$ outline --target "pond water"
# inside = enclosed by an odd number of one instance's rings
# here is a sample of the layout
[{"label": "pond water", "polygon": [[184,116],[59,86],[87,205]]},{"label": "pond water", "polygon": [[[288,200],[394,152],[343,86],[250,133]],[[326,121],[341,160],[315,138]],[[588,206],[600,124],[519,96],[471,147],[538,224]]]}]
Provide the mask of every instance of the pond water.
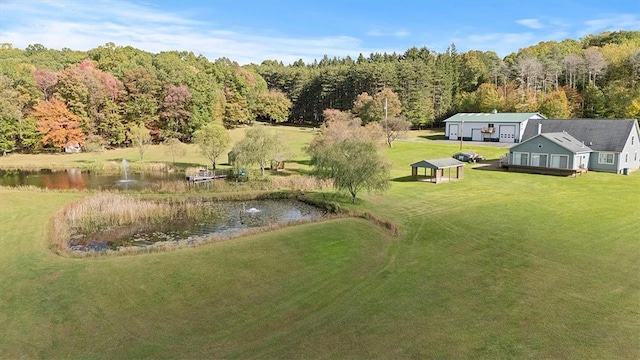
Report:
[{"label": "pond water", "polygon": [[310,221],[319,219],[326,215],[323,211],[314,206],[293,200],[253,200],[255,201],[235,202],[212,201],[203,203],[201,212],[196,219],[180,218],[173,221],[159,224],[140,226],[132,226],[102,231],[97,234],[75,234],[69,244],[72,251],[89,251],[116,250],[123,247],[144,247],[156,244],[161,245],[191,245],[200,242],[225,239],[239,235],[252,229],[285,224],[302,221]]},{"label": "pond water", "polygon": [[4,170],[0,170],[0,186],[32,186],[50,189],[88,189],[92,190],[97,189],[133,189],[145,187],[155,182],[175,180],[184,180],[184,174],[176,173],[169,173],[161,171],[140,173],[133,173],[129,171],[118,173],[105,174],[72,168],[60,171],[44,170],[35,171],[13,170],[8,171]]}]

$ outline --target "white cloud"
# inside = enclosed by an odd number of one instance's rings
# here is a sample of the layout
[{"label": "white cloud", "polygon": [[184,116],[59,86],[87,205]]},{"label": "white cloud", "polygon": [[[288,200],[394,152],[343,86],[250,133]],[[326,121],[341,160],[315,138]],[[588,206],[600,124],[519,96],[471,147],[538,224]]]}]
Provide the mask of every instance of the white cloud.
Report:
[{"label": "white cloud", "polygon": [[616,31],[622,29],[640,29],[640,14],[618,14],[614,15],[608,15],[598,18],[584,21],[585,28],[581,31],[581,35],[592,34],[598,33],[604,31]]},{"label": "white cloud", "polygon": [[[330,57],[355,57],[359,54],[403,52],[411,46],[421,47],[427,45],[430,49],[442,52],[454,42],[459,52],[471,50],[494,51],[503,57],[521,48],[533,45],[541,41],[574,38],[607,30],[640,29],[640,17],[636,14],[601,15],[578,25],[558,18],[530,18],[508,21],[509,25],[519,24],[527,28],[522,33],[508,28],[501,32],[479,29],[479,25],[456,27],[457,34],[447,35],[442,28],[433,29],[427,24],[421,35],[414,35],[404,29],[371,29],[362,39],[344,34],[332,36],[304,36],[298,33],[282,34],[278,29],[256,28],[254,24],[237,23],[230,27],[223,27],[216,23],[215,15],[203,21],[198,20],[198,9],[188,7],[177,12],[163,11],[152,2],[55,0],[45,1],[21,0],[0,0],[0,43],[12,43],[15,48],[25,48],[29,45],[38,43],[53,49],[70,48],[76,50],[90,50],[111,41],[119,46],[130,46],[154,53],[171,50],[188,51],[203,55],[212,61],[221,57],[227,57],[241,64],[258,63],[267,59],[280,60],[287,64],[302,58],[307,63],[326,55]],[[376,48],[368,47],[364,40],[379,44]]]},{"label": "white cloud", "polygon": [[513,52],[517,51],[518,49],[532,45],[537,41],[535,35],[529,32],[521,33],[503,33],[491,32],[493,33],[477,34],[473,34],[465,36],[458,36],[450,40],[455,43],[457,48],[461,51],[473,50],[492,51],[496,52],[501,57],[506,56]]},{"label": "white cloud", "polygon": [[[267,59],[276,59],[288,63],[302,58],[305,62],[310,62],[325,55],[343,57],[350,53],[369,52],[375,51],[361,48],[361,40],[347,36],[317,37],[312,38],[267,36],[252,35],[261,32],[249,29],[241,32],[218,28],[210,22],[206,24],[176,15],[163,13],[152,8],[124,2],[99,2],[91,3],[52,1],[36,6],[20,3],[2,4],[2,11],[9,11],[21,17],[21,21],[16,21],[9,25],[2,25],[0,33],[0,43],[12,43],[15,48],[25,48],[29,45],[38,43],[53,49],[70,48],[76,50],[89,50],[111,41],[119,46],[130,46],[153,53],[172,50],[189,51],[206,56],[211,61],[221,57],[227,57],[241,64],[258,63]],[[395,35],[402,36],[402,32]]]},{"label": "white cloud", "polygon": [[531,18],[529,19],[524,19],[516,20],[516,23],[522,25],[531,29],[541,29],[546,27],[542,24],[539,19],[535,19]]},{"label": "white cloud", "polygon": [[383,31],[376,29],[374,29],[369,31],[365,34],[368,36],[377,37],[395,37],[399,38],[406,37],[410,36],[412,34],[410,32],[405,30],[387,31]]}]

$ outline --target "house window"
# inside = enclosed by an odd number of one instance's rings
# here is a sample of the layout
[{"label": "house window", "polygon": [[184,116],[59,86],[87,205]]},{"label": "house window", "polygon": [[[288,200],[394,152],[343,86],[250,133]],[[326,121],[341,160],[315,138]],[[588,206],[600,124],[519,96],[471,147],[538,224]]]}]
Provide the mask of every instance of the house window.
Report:
[{"label": "house window", "polygon": [[634,145],[634,137],[632,134],[631,141],[631,145]]},{"label": "house window", "polygon": [[637,161],[637,157],[638,153],[636,152],[634,152],[634,161]]},{"label": "house window", "polygon": [[494,128],[494,124],[490,123],[488,124],[488,128]]},{"label": "house window", "polygon": [[558,168],[562,168],[564,169],[568,168],[568,155],[562,155],[552,154],[551,157],[551,163],[550,167]]},{"label": "house window", "polygon": [[530,164],[528,164],[529,153],[515,152],[513,154],[513,164],[516,165],[522,165],[526,166]]},{"label": "house window", "polygon": [[604,153],[599,153],[599,157],[598,162],[600,164],[607,164],[611,165],[614,164],[615,156],[614,158],[614,153],[608,152],[609,153],[602,152]]},{"label": "house window", "polygon": [[628,163],[628,155],[630,154],[626,153],[625,154],[625,163]]},{"label": "house window", "polygon": [[546,167],[547,165],[547,154],[542,154],[532,153],[531,156],[531,166]]}]

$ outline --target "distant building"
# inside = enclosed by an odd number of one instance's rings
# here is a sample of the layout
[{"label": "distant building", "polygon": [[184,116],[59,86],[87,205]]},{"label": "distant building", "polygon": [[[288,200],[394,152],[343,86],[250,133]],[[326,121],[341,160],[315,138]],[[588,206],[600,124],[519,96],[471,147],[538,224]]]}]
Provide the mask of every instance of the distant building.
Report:
[{"label": "distant building", "polygon": [[530,120],[545,119],[543,115],[539,113],[499,113],[495,110],[490,113],[459,113],[445,120],[445,134],[449,140],[478,141],[484,141],[514,143],[518,143],[522,140],[525,129]]}]

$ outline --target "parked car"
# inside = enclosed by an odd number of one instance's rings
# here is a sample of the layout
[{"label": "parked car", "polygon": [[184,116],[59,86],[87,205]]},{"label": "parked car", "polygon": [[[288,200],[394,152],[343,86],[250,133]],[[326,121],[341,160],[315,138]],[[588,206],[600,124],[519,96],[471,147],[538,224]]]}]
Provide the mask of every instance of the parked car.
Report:
[{"label": "parked car", "polygon": [[452,157],[460,161],[467,162],[479,162],[484,160],[484,157],[474,152],[470,151],[465,151],[467,152],[459,152],[453,155]]},{"label": "parked car", "polygon": [[509,153],[502,155],[499,160],[499,164],[500,168],[506,168],[508,164],[508,157]]}]

